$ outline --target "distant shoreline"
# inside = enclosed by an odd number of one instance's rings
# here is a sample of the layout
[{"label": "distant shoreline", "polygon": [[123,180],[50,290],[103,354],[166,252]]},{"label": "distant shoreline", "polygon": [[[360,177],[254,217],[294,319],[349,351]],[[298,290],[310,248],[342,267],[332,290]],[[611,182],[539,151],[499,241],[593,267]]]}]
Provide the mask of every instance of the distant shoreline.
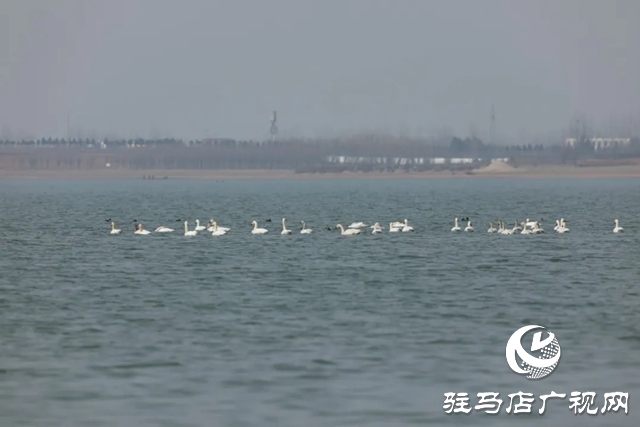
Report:
[{"label": "distant shoreline", "polygon": [[129,179],[148,179],[152,176],[154,180],[173,179],[233,180],[238,179],[300,179],[304,180],[333,179],[443,179],[508,178],[640,178],[640,165],[581,167],[563,165],[561,166],[541,166],[518,168],[506,171],[476,170],[470,173],[458,172],[454,174],[450,171],[408,172],[397,171],[392,173],[378,172],[306,173],[296,173],[292,170],[183,170],[142,170],[120,169],[79,170],[0,170],[0,179],[54,179],[58,180]]}]

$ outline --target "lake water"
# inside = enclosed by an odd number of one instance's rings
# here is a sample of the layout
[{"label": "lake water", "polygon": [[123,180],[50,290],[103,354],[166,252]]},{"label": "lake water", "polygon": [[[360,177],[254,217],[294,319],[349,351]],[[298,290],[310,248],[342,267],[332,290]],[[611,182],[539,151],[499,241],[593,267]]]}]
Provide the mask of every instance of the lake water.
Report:
[{"label": "lake water", "polygon": [[[640,208],[639,179],[585,180],[445,179],[441,180],[209,181],[148,180],[130,181],[0,181],[0,426],[333,426],[490,425],[637,426],[640,361],[640,238],[635,225]],[[543,325],[556,334],[562,349],[562,358],[554,374],[534,382],[510,371],[505,358],[505,344],[515,330],[527,324]],[[575,415],[568,409],[571,391],[597,391],[595,406],[602,407],[604,392],[629,392],[629,414]],[[444,392],[469,392],[474,406],[477,392],[494,391],[505,401],[498,415],[444,413]],[[415,233],[345,236],[324,228],[358,221],[387,223],[408,218]],[[489,220],[522,220],[542,218],[547,234],[503,236],[486,233]],[[185,237],[177,218],[206,221],[214,217],[220,225],[233,228],[228,235]],[[536,395],[532,414],[507,414],[508,394],[521,391]],[[134,218],[152,230],[161,224],[177,228],[173,234],[138,236],[132,234]],[[279,220],[284,216],[294,231],[304,219],[315,234],[281,236]],[[451,233],[454,216],[474,219],[476,233]],[[540,394],[567,393],[565,400],[548,400],[546,414],[538,415]],[[561,235],[552,232],[554,220],[564,216],[571,231]],[[250,234],[253,219],[272,231],[263,237]],[[109,236],[109,217],[125,232],[120,236]],[[619,218],[626,233],[613,235],[613,218]]]}]

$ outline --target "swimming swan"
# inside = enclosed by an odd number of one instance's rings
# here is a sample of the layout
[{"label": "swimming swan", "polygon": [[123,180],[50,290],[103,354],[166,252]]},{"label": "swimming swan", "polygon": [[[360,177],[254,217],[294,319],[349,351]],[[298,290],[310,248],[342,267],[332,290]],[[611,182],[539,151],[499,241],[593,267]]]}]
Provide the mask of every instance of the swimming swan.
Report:
[{"label": "swimming swan", "polygon": [[467,223],[467,225],[464,230],[466,232],[474,232],[474,227],[473,229],[472,224],[470,220]]},{"label": "swimming swan", "polygon": [[201,225],[199,219],[197,219],[195,220],[196,224],[195,231],[203,231],[207,228],[205,226]]},{"label": "swimming swan", "polygon": [[500,221],[500,229],[499,233],[506,235],[513,235],[516,231],[513,229],[507,229],[504,221]]},{"label": "swimming swan", "polygon": [[403,225],[404,225],[402,229],[400,230],[403,232],[413,232],[414,230],[414,228],[408,225],[408,219],[405,219]]},{"label": "swimming swan", "polygon": [[254,227],[251,233],[254,234],[267,234],[268,232],[268,230],[264,228],[258,228],[257,220],[256,222],[255,220],[251,222]]},{"label": "swimming swan", "polygon": [[[213,232],[214,230],[214,225],[213,225],[216,221],[214,219],[210,219],[209,224],[209,228],[208,226],[207,231]],[[230,228],[217,225],[217,223],[216,222],[217,229],[217,230],[221,230],[227,232],[231,231],[230,230]]]},{"label": "swimming swan", "polygon": [[357,228],[350,228],[346,230],[344,228],[341,224],[338,224],[335,226],[341,230],[341,235],[356,235],[361,233],[361,230]]},{"label": "swimming swan", "polygon": [[489,222],[489,226],[490,226],[488,230],[486,231],[489,233],[496,233],[497,231],[498,230],[494,227],[492,222]]},{"label": "swimming swan", "polygon": [[[390,223],[389,233],[390,232],[400,232],[401,230],[401,228],[393,225],[393,223]],[[403,225],[404,227],[404,224]]]},{"label": "swimming swan", "polygon": [[405,224],[404,222],[396,221],[391,223],[391,226],[395,228],[402,228],[406,225]]},{"label": "swimming swan", "polygon": [[452,232],[456,232],[461,231],[461,229],[458,224],[458,218],[456,217],[454,221],[455,222],[454,226],[451,230]]},{"label": "swimming swan", "polygon": [[197,231],[195,230],[188,230],[188,221],[184,221],[184,235],[187,236],[195,236],[197,235]]},{"label": "swimming swan", "polygon": [[347,228],[355,229],[364,228],[368,226],[363,222],[355,222],[348,226],[350,227]]},{"label": "swimming swan", "polygon": [[213,229],[212,234],[212,236],[219,236],[227,234],[227,231],[220,228],[218,228],[217,223],[214,221],[212,224]]},{"label": "swimming swan", "polygon": [[282,229],[281,234],[284,235],[288,235],[292,234],[292,231],[286,228],[286,218],[282,218]]},{"label": "swimming swan", "polygon": [[544,229],[541,228],[539,222],[535,220],[534,225],[531,230],[532,234],[539,234],[544,233]]},{"label": "swimming swan", "polygon": [[506,234],[506,230],[504,224],[505,223],[501,220],[498,221],[499,224],[497,232],[499,234]]},{"label": "swimming swan", "polygon": [[570,231],[568,227],[566,225],[564,218],[562,218],[559,222],[559,226],[557,230],[558,233],[566,233]]},{"label": "swimming swan", "polygon": [[620,226],[619,225],[619,220],[617,219],[614,220],[615,226],[614,230],[613,228],[613,233],[620,233],[624,232],[624,229]]},{"label": "swimming swan", "polygon": [[161,226],[155,229],[156,234],[157,233],[165,233],[172,232],[175,230],[170,228],[169,228],[165,226]]},{"label": "swimming swan", "polygon": [[137,226],[137,230],[134,231],[134,234],[141,235],[147,235],[152,233],[144,228],[142,224],[143,223],[138,223]]},{"label": "swimming swan", "polygon": [[300,233],[301,234],[310,234],[314,231],[311,229],[306,228],[306,224],[305,221],[301,221],[302,227]]},{"label": "swimming swan", "polygon": [[110,234],[113,235],[119,235],[121,234],[121,230],[116,228],[115,222],[112,221],[111,223],[111,227]]}]

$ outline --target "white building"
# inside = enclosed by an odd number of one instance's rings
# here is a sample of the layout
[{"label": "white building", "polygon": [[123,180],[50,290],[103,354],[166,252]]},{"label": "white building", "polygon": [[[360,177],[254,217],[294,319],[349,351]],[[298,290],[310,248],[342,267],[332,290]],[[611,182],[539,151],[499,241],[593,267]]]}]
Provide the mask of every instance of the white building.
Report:
[{"label": "white building", "polygon": [[453,164],[471,164],[475,162],[481,162],[483,159],[469,158],[447,158],[441,157],[433,158],[417,157],[413,158],[395,157],[368,157],[334,156],[327,156],[325,159],[327,163],[348,164],[389,164],[402,166],[411,165],[419,165],[430,164],[434,165]]},{"label": "white building", "polygon": [[[623,147],[631,145],[631,138],[590,138],[588,141],[591,146],[595,151],[602,150],[607,148],[616,147]],[[568,147],[576,147],[578,140],[577,138],[567,138],[565,141],[565,145]]]}]

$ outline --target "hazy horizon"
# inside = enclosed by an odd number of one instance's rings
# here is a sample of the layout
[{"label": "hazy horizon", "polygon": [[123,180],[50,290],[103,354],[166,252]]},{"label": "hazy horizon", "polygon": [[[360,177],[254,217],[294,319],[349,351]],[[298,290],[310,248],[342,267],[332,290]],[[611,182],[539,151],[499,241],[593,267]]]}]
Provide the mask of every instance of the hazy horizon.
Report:
[{"label": "hazy horizon", "polygon": [[640,15],[640,2],[583,0],[516,2],[506,0],[427,2],[415,0],[376,2],[365,0],[302,0],[213,2],[205,0],[188,0],[182,3],[162,0],[115,0],[91,3],[79,0],[35,1],[6,0],[0,8],[0,136],[66,137],[68,117],[72,135],[91,136],[204,138],[219,137],[260,140],[268,137],[271,110],[278,110],[279,136],[319,137],[360,132],[381,132],[411,136],[431,136],[450,133],[464,137],[472,133],[486,138],[489,134],[491,105],[495,105],[495,140],[557,134],[576,127],[578,117],[606,136],[636,136],[640,129],[640,84],[636,74],[640,66],[640,31],[630,18]]}]

